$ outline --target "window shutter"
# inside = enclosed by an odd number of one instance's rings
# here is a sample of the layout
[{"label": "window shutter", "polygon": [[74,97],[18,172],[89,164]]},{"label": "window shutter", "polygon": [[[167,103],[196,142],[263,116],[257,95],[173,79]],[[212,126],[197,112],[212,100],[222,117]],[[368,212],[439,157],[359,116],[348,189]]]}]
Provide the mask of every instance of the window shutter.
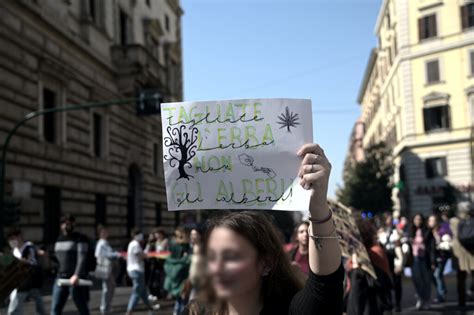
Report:
[{"label": "window shutter", "polygon": [[429,16],[429,31],[430,37],[436,37],[437,35],[437,22],[435,13],[434,15]]},{"label": "window shutter", "polygon": [[436,61],[431,61],[426,64],[427,72],[427,83],[439,82],[440,81],[439,62],[438,60],[434,60]]},{"label": "window shutter", "polygon": [[420,18],[418,21],[419,38],[420,42],[423,38],[424,40],[424,36],[423,36],[425,32],[424,27],[424,18]]},{"label": "window shutter", "polygon": [[424,126],[425,132],[429,131],[430,129],[430,122],[429,113],[430,113],[428,108],[424,108],[423,111]]},{"label": "window shutter", "polygon": [[444,157],[442,159],[441,157],[442,169],[443,171],[441,175],[443,176],[447,176],[448,174],[447,163],[447,159],[448,158]]},{"label": "window shutter", "polygon": [[468,28],[468,9],[467,5],[460,7],[462,29],[464,29]]},{"label": "window shutter", "polygon": [[446,118],[446,128],[449,129],[451,128],[451,120],[450,111],[450,107],[451,106],[447,105],[444,107]]},{"label": "window shutter", "polygon": [[474,75],[474,51],[472,51],[469,53],[470,59],[470,75]]}]

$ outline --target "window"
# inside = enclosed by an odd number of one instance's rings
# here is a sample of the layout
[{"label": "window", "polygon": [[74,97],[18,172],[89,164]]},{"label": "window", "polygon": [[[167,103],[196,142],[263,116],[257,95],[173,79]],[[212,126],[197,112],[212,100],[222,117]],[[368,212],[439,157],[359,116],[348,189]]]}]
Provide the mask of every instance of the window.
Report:
[{"label": "window", "polygon": [[439,60],[435,60],[427,62],[426,63],[426,80],[427,84],[436,83],[440,82],[440,77]]},{"label": "window", "polygon": [[[52,143],[56,143],[56,132],[57,128],[56,113],[49,113],[44,115],[43,116],[43,137],[45,141]],[[57,107],[57,94],[53,91],[47,88],[43,88],[43,110],[51,109]]]},{"label": "window", "polygon": [[95,23],[97,22],[97,18],[96,1],[94,0],[89,0],[88,7],[89,11],[89,15],[92,21]]},{"label": "window", "polygon": [[436,14],[433,14],[420,18],[418,22],[419,26],[419,37],[420,41],[426,39],[434,37],[438,36],[437,35],[437,25]]},{"label": "window", "polygon": [[462,25],[462,29],[465,29],[470,28],[474,26],[474,3],[472,3],[461,7],[461,15]]},{"label": "window", "polygon": [[101,115],[94,113],[93,116],[93,145],[94,155],[97,157],[102,157],[103,155],[103,124]]},{"label": "window", "polygon": [[106,223],[107,214],[106,195],[102,194],[96,194],[95,197],[95,219],[96,225],[105,225]]},{"label": "window", "polygon": [[162,210],[161,203],[155,203],[155,226],[161,226],[162,222]]},{"label": "window", "polygon": [[165,29],[168,31],[170,31],[170,23],[169,16],[165,14]]},{"label": "window", "polygon": [[90,151],[92,156],[100,158],[106,158],[108,155],[108,133],[107,118],[106,114],[100,113],[95,111],[91,111],[90,116]]},{"label": "window", "polygon": [[60,229],[61,205],[61,190],[57,187],[49,186],[44,187],[43,210],[43,240],[45,244],[50,244],[54,243],[59,235]]},{"label": "window", "polygon": [[157,60],[159,60],[159,44],[158,42],[154,37],[150,36],[149,43],[149,49],[153,57]]},{"label": "window", "polygon": [[427,178],[431,178],[442,177],[447,175],[447,169],[446,158],[444,157],[440,157],[436,158],[432,158],[426,159],[425,164],[426,176]]},{"label": "window", "polygon": [[386,16],[387,28],[390,29],[391,27],[391,19],[390,12],[387,12]]},{"label": "window", "polygon": [[444,105],[442,106],[423,108],[424,122],[425,133],[426,132],[437,130],[450,129],[449,105]]},{"label": "window", "polygon": [[128,35],[129,27],[129,23],[127,14],[122,10],[120,10],[119,17],[119,24],[120,22],[119,29],[120,33],[119,35],[120,45],[125,46],[123,45],[127,45],[129,40]]}]

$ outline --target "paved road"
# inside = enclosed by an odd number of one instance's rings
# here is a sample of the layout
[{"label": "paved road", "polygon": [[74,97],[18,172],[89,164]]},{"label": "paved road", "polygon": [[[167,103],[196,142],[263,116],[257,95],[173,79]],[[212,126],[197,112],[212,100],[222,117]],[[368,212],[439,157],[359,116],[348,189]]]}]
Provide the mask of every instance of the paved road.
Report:
[{"label": "paved road", "polygon": [[[455,285],[455,277],[451,276],[446,277],[448,289],[448,297],[447,302],[440,305],[434,305],[430,311],[416,311],[414,307],[416,300],[414,289],[410,279],[404,279],[403,312],[397,314],[408,315],[474,315],[474,302],[469,302],[467,307],[462,310],[457,307],[457,300]],[[113,310],[112,314],[124,314],[130,293],[130,287],[121,287],[117,288],[113,303]],[[98,309],[100,297],[100,291],[94,289],[91,293],[91,303],[90,301],[91,314],[100,314]],[[152,313],[156,315],[168,315],[172,314],[173,308],[173,301],[160,301],[161,309],[162,310]],[[65,309],[64,315],[76,315],[77,313],[71,300],[69,300]],[[142,305],[134,314],[141,315],[149,314]],[[29,302],[25,314],[34,314],[32,302]],[[51,296],[44,296],[45,302],[49,312]],[[0,308],[0,314],[5,315],[5,310]],[[434,287],[432,292],[434,295]]]}]

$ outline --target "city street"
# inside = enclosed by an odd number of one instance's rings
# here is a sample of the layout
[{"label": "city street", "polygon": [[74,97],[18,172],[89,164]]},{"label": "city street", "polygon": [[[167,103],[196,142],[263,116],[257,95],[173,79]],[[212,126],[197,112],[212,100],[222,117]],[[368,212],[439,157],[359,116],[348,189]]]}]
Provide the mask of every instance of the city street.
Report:
[{"label": "city street", "polygon": [[[446,277],[448,289],[448,302],[432,306],[432,310],[426,311],[416,311],[414,307],[416,301],[415,294],[411,279],[407,278],[404,279],[403,312],[399,314],[408,315],[474,315],[474,302],[469,302],[465,309],[460,309],[457,305],[456,299],[455,276],[451,275]],[[121,287],[116,289],[113,305],[113,310],[112,314],[124,314],[130,293],[130,287]],[[91,300],[90,304],[91,310],[91,314],[99,314],[100,291],[94,289],[91,293]],[[173,301],[160,301],[161,309],[153,313],[157,315],[168,315],[172,314],[173,308]],[[77,313],[74,305],[70,299],[65,308],[64,315],[72,315]],[[142,304],[134,314],[146,315],[148,313]],[[34,314],[33,304],[28,302],[25,314]],[[48,312],[51,299],[49,295],[44,298]],[[1,315],[5,314],[5,310],[1,308],[0,313]],[[434,293],[434,287],[432,293]]]}]

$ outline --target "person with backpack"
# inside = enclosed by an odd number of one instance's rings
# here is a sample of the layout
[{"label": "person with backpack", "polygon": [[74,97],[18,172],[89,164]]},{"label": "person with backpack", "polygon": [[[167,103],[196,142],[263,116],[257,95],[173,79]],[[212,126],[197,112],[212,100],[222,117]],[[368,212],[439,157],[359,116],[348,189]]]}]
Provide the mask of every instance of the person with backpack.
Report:
[{"label": "person with backpack", "polygon": [[452,240],[453,264],[457,271],[457,283],[458,305],[462,307],[466,306],[466,282],[467,274],[474,271],[474,257],[473,253],[474,235],[474,218],[473,211],[469,210],[468,206],[460,206],[458,212],[458,217],[454,217],[450,219],[450,227],[453,235]]},{"label": "person with backpack", "polygon": [[10,302],[8,308],[8,315],[20,315],[24,314],[23,307],[28,299],[33,299],[35,302],[36,315],[45,315],[46,313],[44,307],[43,300],[40,291],[42,284],[42,271],[38,261],[37,248],[32,242],[24,241],[21,231],[18,229],[14,229],[7,234],[9,244],[13,252],[13,256],[33,266],[33,272],[29,278],[11,293],[10,298]]},{"label": "person with backpack", "polygon": [[[59,264],[57,278],[54,282],[53,289],[51,315],[61,315],[70,293],[80,315],[89,315],[89,309],[88,305],[89,295],[89,290],[88,286],[80,285],[80,280],[87,279],[89,271],[95,270],[95,261],[92,247],[87,237],[80,233],[74,231],[75,225],[75,218],[71,215],[64,215],[60,221],[60,227],[61,233],[56,242],[54,247],[55,255]],[[60,285],[60,280],[69,280],[69,285]]]}]

